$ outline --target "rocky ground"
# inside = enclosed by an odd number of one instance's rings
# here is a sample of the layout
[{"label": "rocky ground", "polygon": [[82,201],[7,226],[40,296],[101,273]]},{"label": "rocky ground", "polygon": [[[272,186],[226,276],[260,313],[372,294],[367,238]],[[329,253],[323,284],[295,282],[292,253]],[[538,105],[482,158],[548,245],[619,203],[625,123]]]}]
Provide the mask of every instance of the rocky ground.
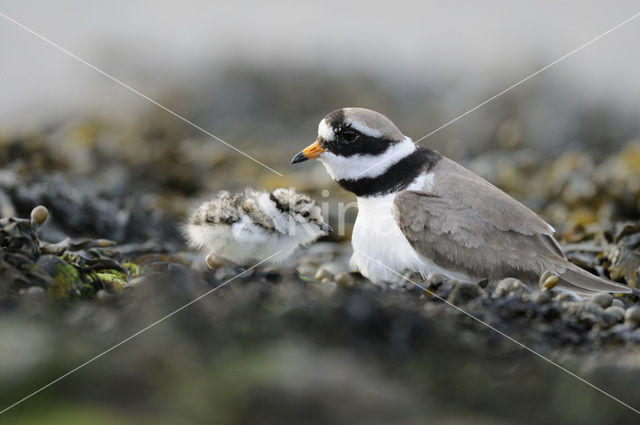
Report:
[{"label": "rocky ground", "polygon": [[[449,281],[432,274],[421,284],[427,291],[408,282],[403,288],[379,288],[349,270],[348,217],[345,234],[315,243],[290,264],[244,270],[228,266],[212,272],[205,268],[202,255],[185,249],[178,226],[196,203],[221,189],[237,190],[249,184],[264,189],[293,186],[331,204],[350,199],[314,167],[279,177],[209,141],[150,119],[135,130],[90,118],[0,139],[0,400],[2,409],[200,296],[216,290],[7,412],[8,423],[40,423],[44,414],[51,423],[333,423],[354,423],[443,424],[637,423],[637,414],[520,346],[519,342],[589,381],[633,407],[640,410],[640,302],[637,296],[601,295],[582,302],[554,291],[553,282],[544,279],[535,288],[511,278],[481,286]],[[538,211],[558,228],[558,236],[571,261],[595,273],[638,288],[640,265],[640,144],[631,140],[598,156],[587,150],[572,150],[552,159],[518,143],[518,130],[508,121],[497,131],[498,146],[464,163]],[[285,162],[303,144],[257,149],[266,162],[286,167]],[[328,221],[334,225],[339,213],[332,208]]]}]

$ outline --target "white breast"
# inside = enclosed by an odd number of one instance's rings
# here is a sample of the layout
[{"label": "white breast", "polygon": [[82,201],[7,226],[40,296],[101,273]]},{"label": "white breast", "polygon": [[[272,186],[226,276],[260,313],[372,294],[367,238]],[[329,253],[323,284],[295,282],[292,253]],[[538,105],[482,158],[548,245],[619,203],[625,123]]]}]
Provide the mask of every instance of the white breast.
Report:
[{"label": "white breast", "polygon": [[[377,283],[386,282],[398,282],[403,279],[393,271],[401,274],[406,271],[411,271],[426,274],[433,272],[437,272],[446,276],[467,280],[465,276],[454,275],[434,264],[428,259],[418,254],[409,243],[392,216],[392,205],[397,193],[379,197],[357,198],[359,210],[352,236],[352,244],[354,251],[353,261],[363,275],[373,282]],[[420,175],[406,190],[428,190],[433,183],[433,173]],[[370,256],[379,262],[372,261]]]}]

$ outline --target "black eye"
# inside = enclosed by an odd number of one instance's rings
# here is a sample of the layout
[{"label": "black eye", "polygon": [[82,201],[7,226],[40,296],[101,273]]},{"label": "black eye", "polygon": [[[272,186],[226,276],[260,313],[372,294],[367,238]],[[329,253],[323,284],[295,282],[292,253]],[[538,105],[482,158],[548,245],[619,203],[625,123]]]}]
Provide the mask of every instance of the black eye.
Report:
[{"label": "black eye", "polygon": [[303,218],[305,218],[309,217],[309,213],[310,212],[306,211],[302,213]]},{"label": "black eye", "polygon": [[358,138],[360,134],[357,131],[350,128],[346,128],[346,129],[340,131],[338,134],[340,138],[343,142],[349,143],[354,141]]}]

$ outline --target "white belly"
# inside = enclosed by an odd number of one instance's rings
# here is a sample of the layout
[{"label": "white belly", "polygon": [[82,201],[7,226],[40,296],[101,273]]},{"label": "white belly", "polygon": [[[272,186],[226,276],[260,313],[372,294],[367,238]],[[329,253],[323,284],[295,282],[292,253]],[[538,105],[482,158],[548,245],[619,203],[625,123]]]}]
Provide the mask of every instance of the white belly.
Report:
[{"label": "white belly", "polygon": [[352,238],[352,244],[354,251],[353,260],[363,275],[373,282],[397,282],[403,279],[393,271],[401,274],[407,270],[420,271],[423,267],[423,262],[409,243],[391,215],[392,204],[395,194],[377,198],[358,198],[359,211],[354,227]]},{"label": "white belly", "polygon": [[[470,280],[466,276],[443,269],[435,264],[429,259],[419,255],[409,243],[392,216],[392,205],[396,194],[391,194],[383,197],[358,198],[358,204],[359,210],[352,236],[352,244],[354,251],[352,260],[363,275],[373,282],[399,282],[404,280],[401,276],[405,271],[417,272],[425,275],[431,272],[436,272],[448,277],[455,278],[459,280]],[[409,188],[424,188],[422,176]]]}]

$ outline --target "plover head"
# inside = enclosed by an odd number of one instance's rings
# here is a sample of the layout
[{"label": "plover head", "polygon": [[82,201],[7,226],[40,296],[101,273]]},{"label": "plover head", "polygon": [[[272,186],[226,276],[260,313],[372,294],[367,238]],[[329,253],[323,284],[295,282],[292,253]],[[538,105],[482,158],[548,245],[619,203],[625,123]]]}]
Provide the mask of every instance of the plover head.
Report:
[{"label": "plover head", "polygon": [[393,122],[380,113],[368,109],[351,107],[339,109],[330,113],[321,120],[318,127],[318,136],[315,142],[296,155],[292,160],[293,164],[310,159],[317,158],[323,163],[334,180],[354,180],[374,177],[384,174],[389,167],[416,150],[416,146],[411,139],[403,135]]}]

